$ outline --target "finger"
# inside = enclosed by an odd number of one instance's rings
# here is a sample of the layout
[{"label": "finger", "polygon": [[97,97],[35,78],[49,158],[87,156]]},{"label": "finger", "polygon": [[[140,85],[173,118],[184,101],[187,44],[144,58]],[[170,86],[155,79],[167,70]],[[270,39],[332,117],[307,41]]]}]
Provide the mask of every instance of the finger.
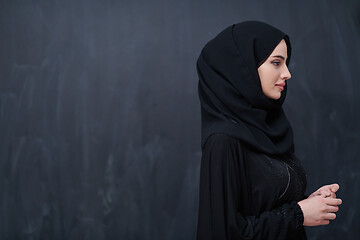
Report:
[{"label": "finger", "polygon": [[336,183],[333,184],[325,185],[318,189],[319,190],[329,190],[335,192],[339,189],[339,185]]},{"label": "finger", "polygon": [[339,208],[338,206],[331,206],[329,205],[326,210],[326,212],[331,213],[333,213],[338,212]]},{"label": "finger", "polygon": [[332,193],[329,189],[323,189],[320,191],[320,195],[324,197],[330,197]]},{"label": "finger", "polygon": [[342,200],[337,198],[324,198],[323,202],[324,201],[327,205],[337,206],[335,205],[340,205],[342,202]]},{"label": "finger", "polygon": [[321,195],[320,191],[322,190],[320,189],[317,190],[310,195],[316,195],[314,196],[318,195]]},{"label": "finger", "polygon": [[336,198],[336,194],[333,192],[332,191],[331,196],[332,198]]},{"label": "finger", "polygon": [[336,219],[336,214],[334,213],[327,213],[324,217],[324,219],[328,220],[332,220]]},{"label": "finger", "polygon": [[334,193],[338,191],[340,187],[337,183],[329,185],[332,186],[330,188],[333,193],[334,191]]},{"label": "finger", "polygon": [[327,225],[331,222],[328,220],[323,220],[318,224],[321,225]]}]

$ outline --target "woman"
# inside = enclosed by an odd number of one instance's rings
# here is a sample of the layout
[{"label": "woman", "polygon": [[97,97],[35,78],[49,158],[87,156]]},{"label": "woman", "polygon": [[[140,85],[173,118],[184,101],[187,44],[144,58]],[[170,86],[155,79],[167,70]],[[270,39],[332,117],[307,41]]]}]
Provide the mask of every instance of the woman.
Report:
[{"label": "woman", "polygon": [[325,225],[335,218],[341,200],[336,198],[337,184],[323,186],[308,197],[305,197],[306,177],[304,170],[299,160],[294,154],[293,131],[281,107],[285,99],[287,88],[286,80],[290,79],[291,75],[288,69],[291,53],[291,45],[287,35],[270,25],[257,21],[246,21],[227,28],[206,44],[201,53],[197,63],[199,79],[199,96],[201,104],[202,122],[202,153],[200,184],[200,192],[197,240],[214,239],[306,239],[305,226]]}]

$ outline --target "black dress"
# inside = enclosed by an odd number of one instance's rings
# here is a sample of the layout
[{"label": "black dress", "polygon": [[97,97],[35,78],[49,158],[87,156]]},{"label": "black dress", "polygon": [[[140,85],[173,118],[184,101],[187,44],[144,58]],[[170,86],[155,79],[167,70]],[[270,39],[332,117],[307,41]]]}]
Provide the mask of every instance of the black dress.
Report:
[{"label": "black dress", "polygon": [[299,160],[293,154],[287,158],[271,157],[255,150],[252,150],[235,137],[220,133],[215,133],[208,138],[204,147],[201,164],[199,210],[197,236],[197,240],[258,239],[264,240],[271,239],[281,240],[286,239],[296,240],[301,239],[307,239],[303,225],[303,214],[297,202],[305,198],[304,193],[306,186],[306,176]]}]

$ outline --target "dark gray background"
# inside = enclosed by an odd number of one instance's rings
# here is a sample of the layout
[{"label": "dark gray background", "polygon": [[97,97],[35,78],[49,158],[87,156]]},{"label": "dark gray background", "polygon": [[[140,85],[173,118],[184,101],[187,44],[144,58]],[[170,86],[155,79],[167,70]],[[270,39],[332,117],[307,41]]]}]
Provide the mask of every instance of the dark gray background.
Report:
[{"label": "dark gray background", "polygon": [[302,160],[308,175],[308,194],[325,184],[337,182],[341,185],[338,195],[344,200],[337,218],[328,227],[306,228],[310,239],[356,239],[360,234],[359,206],[360,174],[360,101],[359,97],[360,85],[360,1],[213,1],[207,0],[155,1],[75,1],[46,0],[42,1],[8,1],[0,1],[0,239],[157,239],[195,239],[196,230],[200,157],[200,109],[197,93],[197,78],[195,63],[203,45],[225,27],[244,20],[261,20],[272,24],[290,35],[294,52],[290,68],[293,77],[288,82],[289,89],[284,108],[294,128],[297,155]]}]

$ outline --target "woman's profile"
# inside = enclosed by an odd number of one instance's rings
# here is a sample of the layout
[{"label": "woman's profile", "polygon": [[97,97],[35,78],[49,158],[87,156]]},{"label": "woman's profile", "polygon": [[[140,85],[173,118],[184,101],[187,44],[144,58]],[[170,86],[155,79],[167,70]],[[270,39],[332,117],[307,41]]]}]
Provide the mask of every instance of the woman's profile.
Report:
[{"label": "woman's profile", "polygon": [[290,38],[280,30],[268,24],[257,21],[246,21],[228,27],[207,43],[200,54],[197,64],[199,79],[198,91],[201,105],[202,133],[202,152],[200,182],[200,191],[197,234],[197,240],[214,239],[278,239],[306,239],[305,226],[325,225],[335,218],[341,201],[335,193],[340,187],[336,184],[323,186],[309,196],[305,196],[306,182],[306,175],[300,161],[295,155],[292,128],[282,108],[287,93],[287,80],[292,77],[288,68],[291,55]]}]

